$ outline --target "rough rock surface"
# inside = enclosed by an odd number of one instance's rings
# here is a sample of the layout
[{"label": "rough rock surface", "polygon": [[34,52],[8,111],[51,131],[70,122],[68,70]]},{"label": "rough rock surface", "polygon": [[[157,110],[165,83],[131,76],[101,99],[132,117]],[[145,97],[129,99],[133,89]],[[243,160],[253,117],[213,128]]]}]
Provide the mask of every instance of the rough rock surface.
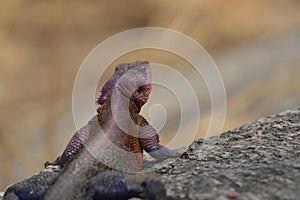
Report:
[{"label": "rough rock surface", "polygon": [[196,141],[190,146],[188,152],[183,157],[178,159],[168,160],[155,166],[156,172],[160,174],[169,194],[180,199],[257,199],[300,199],[300,108],[293,110],[289,110],[276,115],[266,117],[213,137]]},{"label": "rough rock surface", "polygon": [[180,158],[167,160],[151,167],[154,171],[160,175],[161,179],[165,186],[169,195],[179,199],[215,199],[219,200],[234,199],[254,199],[300,199],[300,108],[293,110],[289,110],[276,115],[266,117],[213,137],[196,141],[191,144],[186,154]]}]

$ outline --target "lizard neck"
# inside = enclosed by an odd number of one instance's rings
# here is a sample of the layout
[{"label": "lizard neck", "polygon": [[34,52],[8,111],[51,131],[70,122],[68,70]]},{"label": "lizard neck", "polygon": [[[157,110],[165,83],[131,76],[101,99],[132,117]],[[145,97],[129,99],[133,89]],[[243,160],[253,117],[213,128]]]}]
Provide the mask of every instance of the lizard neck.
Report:
[{"label": "lizard neck", "polygon": [[[119,143],[122,149],[137,152],[142,152],[138,144],[139,132],[139,124],[136,117],[140,110],[137,106],[125,99],[115,98],[115,101],[108,100],[97,109],[98,114],[97,115],[98,121],[103,131],[110,139],[114,143]],[[132,143],[128,141],[136,141]]]},{"label": "lizard neck", "polygon": [[[139,138],[139,127],[134,117],[136,110],[134,110],[127,104],[122,101],[118,102],[114,102],[116,105],[112,105],[112,101],[108,100],[97,109],[98,115],[97,114],[98,121],[104,133],[109,140],[117,147],[122,150],[115,155],[123,154],[121,153],[128,152],[127,154],[125,153],[123,158],[119,158],[116,162],[117,163],[123,167],[125,171],[140,171],[142,167],[142,153],[143,151],[140,145]],[[113,115],[113,109],[115,109],[115,113]],[[116,108],[112,107],[116,106]]]}]

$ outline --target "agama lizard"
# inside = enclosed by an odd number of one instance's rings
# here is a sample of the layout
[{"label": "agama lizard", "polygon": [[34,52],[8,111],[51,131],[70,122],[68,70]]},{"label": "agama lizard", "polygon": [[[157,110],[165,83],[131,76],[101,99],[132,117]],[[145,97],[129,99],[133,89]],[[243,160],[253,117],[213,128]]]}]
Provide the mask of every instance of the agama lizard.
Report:
[{"label": "agama lizard", "polygon": [[105,84],[102,89],[101,94],[97,101],[99,107],[95,116],[90,120],[88,124],[77,131],[73,136],[62,154],[53,162],[45,162],[46,169],[28,179],[15,184],[9,187],[6,191],[4,196],[4,200],[13,200],[66,199],[127,199],[133,197],[137,197],[151,199],[173,199],[166,196],[164,187],[161,182],[131,174],[134,172],[141,172],[143,159],[142,154],[144,150],[153,157],[160,160],[179,156],[184,152],[184,148],[170,150],[159,143],[159,136],[152,126],[139,113],[142,107],[148,100],[151,90],[151,68],[147,61],[137,61],[132,63],[124,63],[116,66],[114,74]]}]

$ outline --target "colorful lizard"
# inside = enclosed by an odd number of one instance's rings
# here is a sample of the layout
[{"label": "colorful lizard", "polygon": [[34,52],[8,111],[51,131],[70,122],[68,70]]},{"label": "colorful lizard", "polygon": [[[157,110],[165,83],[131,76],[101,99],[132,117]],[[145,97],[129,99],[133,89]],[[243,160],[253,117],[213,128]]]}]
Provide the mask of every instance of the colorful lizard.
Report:
[{"label": "colorful lizard", "polygon": [[116,66],[114,74],[105,84],[102,89],[101,94],[97,101],[99,107],[97,110],[97,115],[92,118],[87,125],[83,127],[76,132],[63,152],[54,162],[45,162],[46,169],[30,178],[10,186],[6,191],[3,200],[18,199],[111,199],[127,199],[133,197],[138,197],[150,199],[173,199],[166,196],[164,187],[159,181],[131,174],[134,172],[141,172],[143,159],[142,152],[145,151],[155,158],[161,160],[173,157],[178,157],[184,152],[184,148],[172,150],[159,144],[159,136],[152,126],[139,113],[142,107],[148,100],[151,90],[151,68],[147,61],[138,61],[131,63],[124,63]]}]

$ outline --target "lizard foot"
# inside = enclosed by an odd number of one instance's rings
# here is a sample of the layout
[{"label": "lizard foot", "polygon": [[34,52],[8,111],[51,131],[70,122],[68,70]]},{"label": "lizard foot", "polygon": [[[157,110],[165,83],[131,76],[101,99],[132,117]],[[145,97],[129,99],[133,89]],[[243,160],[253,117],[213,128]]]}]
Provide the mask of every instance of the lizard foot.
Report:
[{"label": "lizard foot", "polygon": [[59,173],[47,171],[41,171],[41,172],[31,177],[13,185],[9,186],[5,192],[3,200],[40,200],[45,192],[53,182],[58,175]]},{"label": "lizard foot", "polygon": [[171,149],[173,150],[166,148],[168,147],[160,146],[161,148],[158,149],[158,150],[150,152],[147,153],[149,153],[151,157],[155,158],[160,161],[166,160],[166,159],[179,157],[183,155],[187,149],[186,147],[176,148],[178,149]]},{"label": "lizard foot", "polygon": [[110,199],[119,200],[128,199],[133,197],[137,197],[150,200],[174,200],[174,198],[166,195],[166,191],[164,186],[162,182],[157,179],[152,178],[148,176],[144,176],[139,174],[135,175],[136,174],[129,174],[117,171],[105,171],[107,172],[102,172],[95,177],[91,179],[88,190],[86,194],[89,196],[88,199]]}]

